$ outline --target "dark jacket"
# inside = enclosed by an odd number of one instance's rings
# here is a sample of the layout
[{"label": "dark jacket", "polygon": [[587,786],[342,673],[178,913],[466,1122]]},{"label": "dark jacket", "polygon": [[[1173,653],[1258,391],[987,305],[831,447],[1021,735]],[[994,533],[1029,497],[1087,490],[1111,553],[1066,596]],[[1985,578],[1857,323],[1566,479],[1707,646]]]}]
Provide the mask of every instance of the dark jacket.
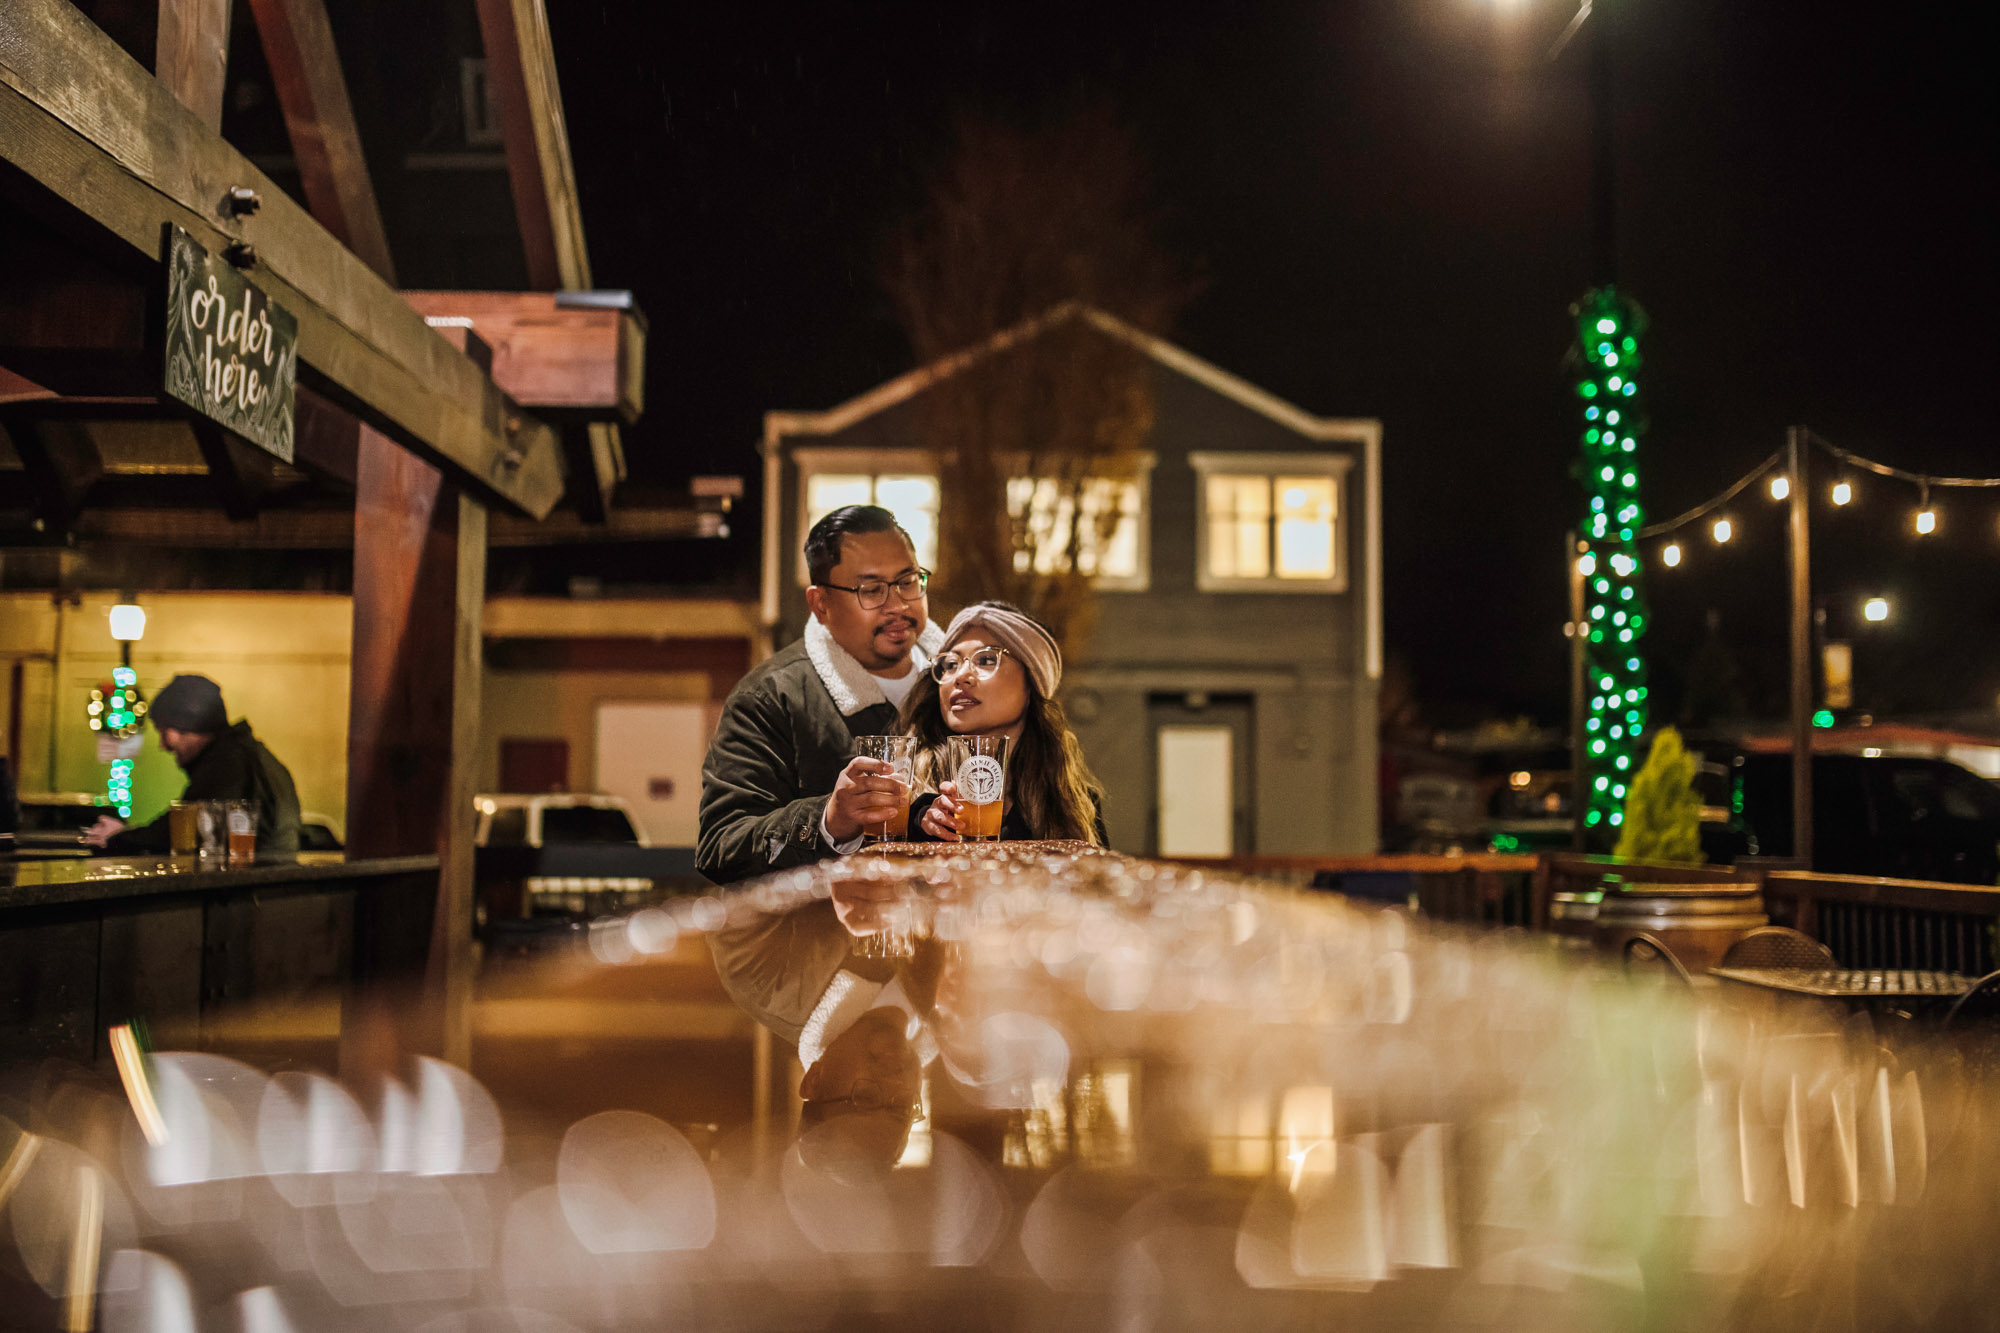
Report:
[{"label": "dark jacket", "polygon": [[704,765],[697,851],[697,869],[718,884],[812,863],[835,854],[819,833],[823,811],[842,770],[852,755],[855,736],[894,732],[897,720],[895,707],[883,701],[843,717],[800,640],[778,651],[741,680],[727,700]]},{"label": "dark jacket", "polygon": [[[298,852],[301,817],[295,787],[290,773],[252,733],[249,722],[240,721],[212,738],[187,769],[187,786],[177,799],[189,801],[248,799],[258,802],[257,846],[258,856],[294,856]],[[148,824],[124,830],[107,840],[105,852],[116,855],[166,853],[171,846],[168,816],[165,812]]]},{"label": "dark jacket", "polygon": [[[999,835],[1001,840],[1036,840],[1045,836],[1027,827],[1016,805],[1004,809]],[[919,842],[936,841],[922,827],[922,818],[939,793],[927,792],[913,798],[910,810],[908,840]],[[1099,846],[1108,848],[1108,839],[1102,817],[1101,802],[1094,801],[1094,818],[1096,838]]]}]

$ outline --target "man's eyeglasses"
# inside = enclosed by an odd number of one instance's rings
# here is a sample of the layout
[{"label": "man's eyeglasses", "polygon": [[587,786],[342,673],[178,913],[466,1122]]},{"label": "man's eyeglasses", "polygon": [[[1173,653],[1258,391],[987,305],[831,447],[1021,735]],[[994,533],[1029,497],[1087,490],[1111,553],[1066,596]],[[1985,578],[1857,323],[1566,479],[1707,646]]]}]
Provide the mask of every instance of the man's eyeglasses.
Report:
[{"label": "man's eyeglasses", "polygon": [[819,583],[815,585],[827,589],[851,592],[856,596],[859,607],[865,610],[877,609],[885,605],[892,587],[902,602],[916,602],[924,598],[931,573],[925,568],[892,581],[864,580],[853,586]]},{"label": "man's eyeglasses", "polygon": [[998,669],[1003,657],[1009,654],[1004,647],[985,647],[968,655],[946,652],[934,658],[929,669],[933,677],[941,686],[957,675],[965,666],[970,665],[977,679],[984,681],[990,679]]},{"label": "man's eyeglasses", "polygon": [[897,1091],[869,1080],[856,1080],[849,1096],[844,1097],[821,1099],[813,1103],[817,1107],[848,1105],[862,1112],[893,1111],[908,1114],[921,1113],[921,1097],[913,1099]]}]

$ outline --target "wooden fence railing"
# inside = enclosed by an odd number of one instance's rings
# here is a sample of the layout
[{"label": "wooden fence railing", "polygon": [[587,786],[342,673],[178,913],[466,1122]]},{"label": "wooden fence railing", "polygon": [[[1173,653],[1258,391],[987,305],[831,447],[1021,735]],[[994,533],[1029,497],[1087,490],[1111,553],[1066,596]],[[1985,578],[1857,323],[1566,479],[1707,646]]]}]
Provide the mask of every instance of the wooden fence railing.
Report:
[{"label": "wooden fence railing", "polygon": [[1801,930],[1826,944],[1843,966],[1854,968],[1909,968],[1952,971],[1975,977],[1996,970],[1994,935],[2000,916],[2000,888],[1777,870],[1765,877],[1763,891],[1772,922]]},{"label": "wooden fence railing", "polygon": [[1395,855],[1348,857],[1255,856],[1185,863],[1269,876],[1360,897],[1412,903],[1427,916],[1472,924],[1548,929],[1556,895],[1591,893],[1614,875],[1627,884],[1759,883],[1773,924],[1788,925],[1826,943],[1844,967],[1943,970],[1978,976],[2000,967],[2000,887],[1820,874],[1790,868],[1786,861],[1741,863],[1735,866],[1694,866],[1562,853],[1520,855],[1484,853],[1459,856]]}]

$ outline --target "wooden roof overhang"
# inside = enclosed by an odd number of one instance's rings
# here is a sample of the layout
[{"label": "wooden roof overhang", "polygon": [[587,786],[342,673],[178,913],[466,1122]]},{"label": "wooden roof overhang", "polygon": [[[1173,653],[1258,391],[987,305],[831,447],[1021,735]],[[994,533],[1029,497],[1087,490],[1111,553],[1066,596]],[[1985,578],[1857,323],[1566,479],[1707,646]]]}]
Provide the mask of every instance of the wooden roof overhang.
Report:
[{"label": "wooden roof overhang", "polygon": [[[380,274],[276,186],[101,30],[63,0],[10,0],[0,8],[0,205],[0,221],[8,221],[0,261],[0,411],[45,517],[81,500],[106,469],[38,427],[50,422],[189,421],[199,459],[151,461],[139,469],[157,499],[172,505],[174,472],[206,472],[232,518],[245,518],[307,476],[352,484],[356,427],[368,426],[442,469],[483,503],[539,520],[564,494],[565,468],[559,427],[511,398],[490,372],[490,349],[436,327]],[[298,467],[293,470],[160,400],[157,349],[147,332],[161,277],[162,236],[171,222],[213,253],[254,254],[250,278],[299,321]],[[231,208],[232,190],[259,198],[252,213]]]}]

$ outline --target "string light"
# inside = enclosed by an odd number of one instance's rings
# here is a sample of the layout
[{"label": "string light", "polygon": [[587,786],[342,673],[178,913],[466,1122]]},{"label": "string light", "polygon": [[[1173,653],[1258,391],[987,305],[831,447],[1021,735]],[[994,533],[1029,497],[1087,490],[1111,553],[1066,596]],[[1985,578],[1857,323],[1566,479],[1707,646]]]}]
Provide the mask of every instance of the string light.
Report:
[{"label": "string light", "polygon": [[1772,499],[1779,501],[1786,499],[1790,492],[1790,481],[1786,475],[1780,474],[1772,478],[1769,488]]},{"label": "string light", "polygon": [[1920,535],[1928,535],[1934,532],[1937,526],[1937,515],[1934,509],[1926,507],[1917,511],[1914,522],[1915,531]]},{"label": "string light", "polygon": [[1662,562],[1669,567],[1678,567],[1682,559],[1682,551],[1679,544],[1670,542],[1662,550]]},{"label": "string light", "polygon": [[1733,528],[1730,520],[1725,518],[1716,520],[1712,530],[1714,539],[1718,544],[1729,542],[1733,534]]},{"label": "string light", "polygon": [[1846,506],[1853,498],[1853,489],[1850,483],[1843,480],[1835,484],[1832,489],[1831,496],[1832,503],[1837,506]]},{"label": "string light", "polygon": [[1890,604],[1886,598],[1877,596],[1866,600],[1863,607],[1863,615],[1866,620],[1879,623],[1887,620],[1890,613]]}]

